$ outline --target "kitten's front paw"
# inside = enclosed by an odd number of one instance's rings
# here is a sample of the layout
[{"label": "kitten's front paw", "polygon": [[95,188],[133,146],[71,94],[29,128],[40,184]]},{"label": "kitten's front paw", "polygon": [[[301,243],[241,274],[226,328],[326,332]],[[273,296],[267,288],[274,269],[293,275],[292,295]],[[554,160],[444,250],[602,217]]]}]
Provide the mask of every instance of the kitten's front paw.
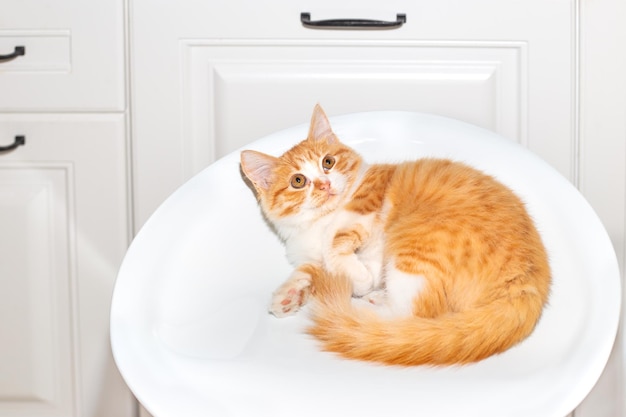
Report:
[{"label": "kitten's front paw", "polygon": [[269,310],[275,317],[284,317],[295,314],[307,301],[310,294],[311,284],[310,278],[304,279],[291,279],[281,286],[274,292]]}]

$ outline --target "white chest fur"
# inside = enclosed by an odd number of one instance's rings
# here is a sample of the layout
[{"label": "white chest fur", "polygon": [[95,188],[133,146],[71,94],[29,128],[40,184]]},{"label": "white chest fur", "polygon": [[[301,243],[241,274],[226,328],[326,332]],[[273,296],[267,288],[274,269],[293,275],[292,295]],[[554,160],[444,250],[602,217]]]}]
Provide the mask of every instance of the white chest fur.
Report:
[{"label": "white chest fur", "polygon": [[318,264],[322,264],[324,256],[325,243],[334,236],[336,230],[333,226],[333,216],[328,215],[317,220],[306,227],[303,227],[292,233],[286,241],[286,254],[289,262],[296,266],[309,262]]}]

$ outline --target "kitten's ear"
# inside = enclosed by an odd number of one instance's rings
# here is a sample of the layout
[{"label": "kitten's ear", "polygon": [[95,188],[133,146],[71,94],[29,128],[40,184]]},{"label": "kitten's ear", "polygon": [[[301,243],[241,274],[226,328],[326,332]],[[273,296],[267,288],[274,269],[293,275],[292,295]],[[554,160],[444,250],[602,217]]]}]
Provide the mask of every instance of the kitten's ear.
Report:
[{"label": "kitten's ear", "polygon": [[324,111],[321,106],[317,104],[314,109],[309,130],[308,139],[317,141],[325,139],[330,143],[334,143],[337,139],[333,132],[331,128],[330,123]]},{"label": "kitten's ear", "polygon": [[242,171],[257,189],[267,189],[271,186],[272,171],[278,161],[278,158],[255,151],[249,150],[241,151],[241,163]]}]

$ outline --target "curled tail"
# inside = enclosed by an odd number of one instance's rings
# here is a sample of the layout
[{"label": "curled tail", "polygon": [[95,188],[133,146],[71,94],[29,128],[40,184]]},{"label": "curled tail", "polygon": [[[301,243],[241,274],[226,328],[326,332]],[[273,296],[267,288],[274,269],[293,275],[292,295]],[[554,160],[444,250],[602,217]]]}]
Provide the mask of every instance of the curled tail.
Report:
[{"label": "curled tail", "polygon": [[374,310],[352,305],[352,292],[351,285],[347,278],[320,271],[311,278],[315,298],[312,310],[313,325],[307,331],[322,342],[323,348],[348,358],[383,363],[389,365],[446,365],[471,363],[504,351],[527,337],[533,330],[544,305],[544,297],[532,291],[519,290],[513,296],[500,298],[484,305],[462,311],[446,313],[434,318],[425,318],[417,316],[399,317],[391,319],[379,317]]}]

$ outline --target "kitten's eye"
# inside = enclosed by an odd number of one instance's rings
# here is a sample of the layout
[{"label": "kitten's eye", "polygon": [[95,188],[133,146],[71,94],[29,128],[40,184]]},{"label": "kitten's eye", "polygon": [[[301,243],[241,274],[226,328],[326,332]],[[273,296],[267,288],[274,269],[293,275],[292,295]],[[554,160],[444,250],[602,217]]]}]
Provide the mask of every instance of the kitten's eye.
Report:
[{"label": "kitten's eye", "polygon": [[305,176],[302,174],[295,174],[291,177],[290,184],[293,188],[299,189],[303,188],[306,184],[307,181]]},{"label": "kitten's eye", "polygon": [[335,158],[329,155],[328,155],[324,157],[322,161],[322,166],[324,170],[329,170],[334,166],[335,162]]}]

